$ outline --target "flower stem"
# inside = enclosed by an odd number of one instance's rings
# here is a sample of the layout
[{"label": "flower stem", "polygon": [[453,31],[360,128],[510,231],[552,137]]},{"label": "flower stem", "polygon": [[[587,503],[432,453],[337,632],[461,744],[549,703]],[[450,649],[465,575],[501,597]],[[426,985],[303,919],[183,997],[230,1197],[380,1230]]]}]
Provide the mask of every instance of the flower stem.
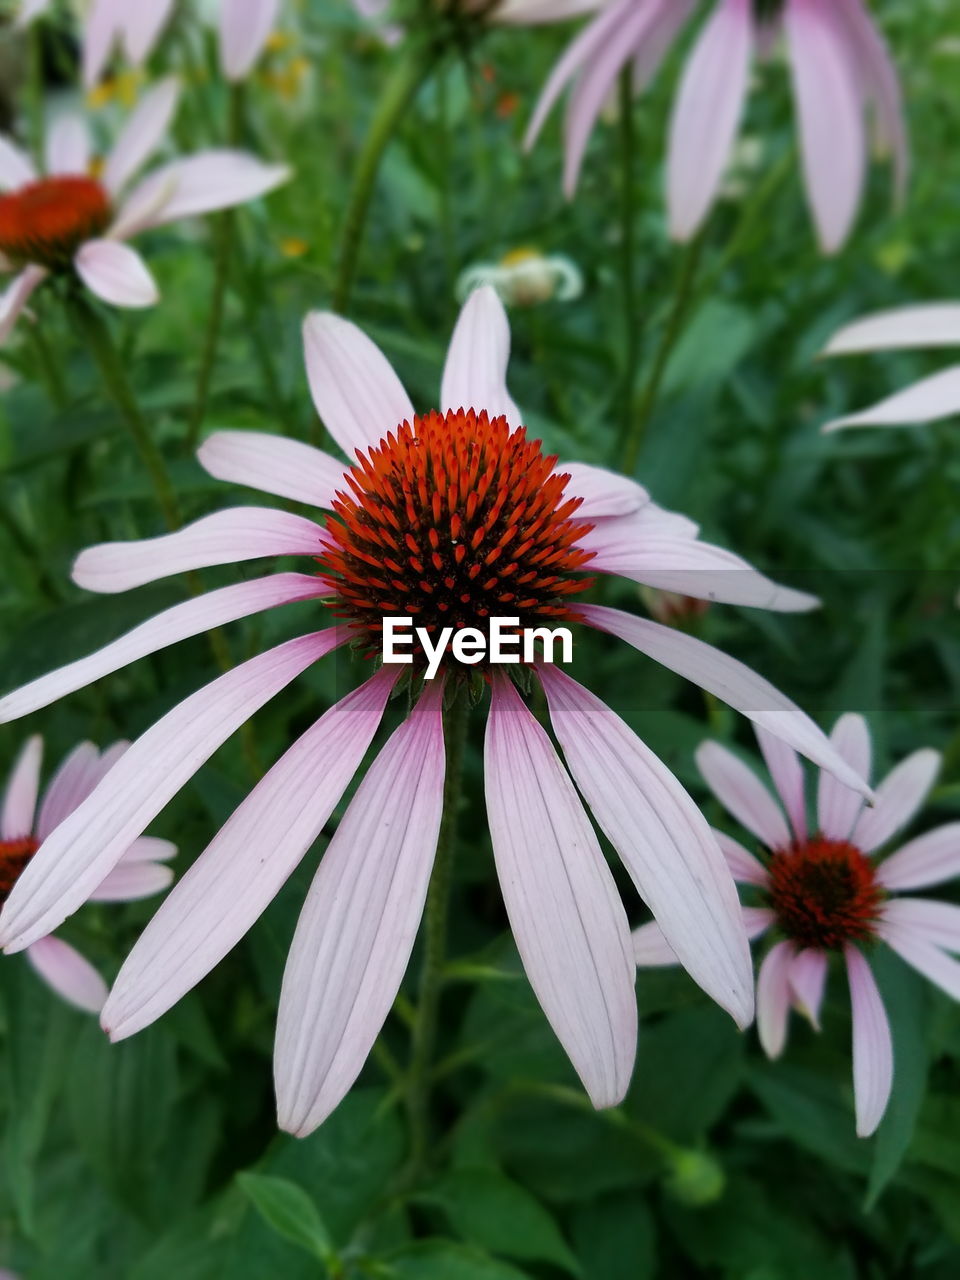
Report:
[{"label": "flower stem", "polygon": [[626,439],[631,428],[631,414],[639,357],[639,336],[635,280],[636,254],[635,219],[635,137],[632,68],[628,66],[621,74],[619,87],[621,201],[621,266],[624,321],[623,438]]},{"label": "flower stem", "polygon": [[444,712],[446,759],[442,821],[424,917],[424,951],[416,1015],[412,1032],[412,1043],[407,1100],[411,1135],[410,1180],[415,1182],[424,1165],[430,1136],[430,1099],[439,1005],[445,962],[452,865],[463,777],[463,758],[469,720],[469,701],[465,690],[460,690],[454,701]]}]

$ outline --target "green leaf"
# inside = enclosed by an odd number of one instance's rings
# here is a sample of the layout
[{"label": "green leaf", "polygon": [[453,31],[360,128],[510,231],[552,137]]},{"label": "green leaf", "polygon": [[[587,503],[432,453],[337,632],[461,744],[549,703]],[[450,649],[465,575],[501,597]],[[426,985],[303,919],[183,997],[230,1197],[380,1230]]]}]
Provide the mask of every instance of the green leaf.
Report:
[{"label": "green leaf", "polygon": [[783,1063],[754,1065],[746,1080],[788,1139],[839,1167],[856,1172],[866,1172],[870,1163],[870,1147],[856,1137],[852,1109],[844,1100],[836,1081],[811,1070]]},{"label": "green leaf", "polygon": [[393,1256],[383,1274],[397,1280],[531,1280],[526,1274],[474,1248],[439,1240],[426,1240],[410,1246]]},{"label": "green leaf", "polygon": [[645,1201],[634,1192],[608,1196],[577,1207],[573,1214],[572,1233],[576,1249],[581,1261],[584,1280],[653,1280],[656,1269],[656,1229],[653,1217]]},{"label": "green leaf", "polygon": [[248,1172],[242,1172],[237,1175],[238,1184],[267,1223],[276,1233],[327,1263],[335,1256],[328,1231],[314,1202],[301,1187],[287,1179]]}]

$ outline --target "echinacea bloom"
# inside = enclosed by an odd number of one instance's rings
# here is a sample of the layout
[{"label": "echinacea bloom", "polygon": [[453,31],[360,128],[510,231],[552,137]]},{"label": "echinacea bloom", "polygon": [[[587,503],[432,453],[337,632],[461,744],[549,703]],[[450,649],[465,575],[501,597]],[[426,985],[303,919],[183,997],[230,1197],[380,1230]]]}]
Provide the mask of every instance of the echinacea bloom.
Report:
[{"label": "echinacea bloom", "polygon": [[[960,347],[960,303],[944,303],[910,306],[881,312],[852,323],[836,333],[824,349],[823,355],[846,355],[902,349],[934,349],[944,347]],[[841,417],[825,424],[823,430],[828,432],[848,427],[871,426],[908,426],[937,421],[960,413],[960,363],[926,377],[865,410]]]},{"label": "echinacea bloom", "polygon": [[[38,801],[43,748],[42,738],[34,736],[26,742],[11,772],[0,812],[0,903],[4,903],[43,840],[82,803],[123,754],[128,744],[120,742],[102,752],[89,742],[82,743],[67,756]],[[26,950],[27,958],[46,983],[65,1000],[86,1012],[99,1013],[107,996],[107,984],[89,961],[65,941],[50,935],[38,937]],[[125,848],[116,864],[87,897],[87,901],[134,901],[162,891],[172,882],[172,870],[164,864],[176,854],[176,845],[155,838],[141,836]]]},{"label": "echinacea bloom", "polygon": [[52,127],[47,141],[44,172],[39,173],[30,158],[10,140],[0,136],[0,269],[16,273],[0,299],[0,342],[4,341],[36,288],[49,276],[74,273],[98,298],[118,307],[141,308],[155,304],[159,290],[141,256],[125,242],[139,233],[181,219],[255,200],[289,178],[287,167],[267,164],[245,151],[212,148],[162,165],[132,185],[133,180],[164,140],[177,106],[179,91],[176,79],[168,78],[149,90],[132,114],[102,165],[93,154],[88,129],[83,117],[64,114]]},{"label": "echinacea bloom", "polygon": [[583,277],[578,267],[568,258],[561,255],[544,255],[533,249],[517,249],[508,253],[496,263],[477,263],[462,272],[456,283],[456,296],[461,302],[475,289],[484,285],[491,285],[508,306],[531,306],[552,300],[571,301],[579,297],[583,289]]},{"label": "echinacea bloom", "polygon": [[[860,781],[809,718],[748,668],[698,641],[613,608],[575,603],[591,572],[614,573],[728,601],[789,610],[809,608],[812,598],[777,586],[730,553],[700,541],[693,522],[657,507],[634,481],[582,463],[560,467],[526,436],[505,382],[510,338],[504,307],[489,287],[473,292],[460,315],[446,358],[438,410],[419,415],[383,354],[356,326],[332,314],[312,314],[305,323],[307,373],[318,413],[353,465],[296,441],[254,432],[220,431],[203,443],[199,460],[216,477],[333,513],[319,521],[267,507],[230,508],[162,538],[92,547],[75,562],[74,580],[88,589],[116,593],[190,569],[283,556],[304,556],[306,573],[284,572],[231,585],[175,606],[107,647],[0,699],[0,720],[15,719],[168,644],[286,602],[327,599],[338,621],[252,658],[185,700],[145,733],[81,808],[39,850],[0,917],[0,943],[20,950],[66,917],[148,823],[232,732],[311,664],[344,644],[378,656],[385,616],[413,616],[421,626],[480,624],[490,615],[520,616],[524,625],[575,621],[615,635],[722,698],[855,786]],[[532,988],[596,1106],[613,1104],[627,1089],[635,1052],[636,1012],[627,918],[576,785],[696,981],[743,1025],[752,1018],[752,976],[734,883],[704,818],[674,777],[613,711],[555,666],[537,666],[566,767],[501,665],[485,669],[491,696],[485,746],[486,801],[496,865],[510,922]],[[445,764],[441,701],[478,670],[449,658],[369,768],[321,861],[291,947],[280,1002],[275,1066],[280,1124],[301,1135],[320,1125],[355,1080],[399,989],[421,918],[441,821]],[[221,960],[252,925],[317,838],[373,740],[401,668],[385,665],[318,719],[253,789],[157,913],[121,969],[102,1020],[115,1040],[155,1020]]]},{"label": "echinacea bloom", "polygon": [[[776,939],[761,963],[757,986],[757,1025],[761,1045],[772,1059],[785,1048],[789,1009],[798,1009],[817,1029],[830,956],[842,957],[850,990],[853,1027],[853,1071],[857,1134],[866,1137],[876,1129],[886,1109],[893,1080],[893,1055],[889,1022],[869,963],[876,946],[885,942],[911,966],[954,998],[960,1000],[960,963],[948,953],[960,953],[960,907],[926,898],[897,896],[900,891],[927,888],[960,875],[960,822],[938,827],[887,853],[890,839],[915,816],[932,786],[941,761],[938,752],[922,748],[905,759],[877,786],[873,807],[827,772],[819,775],[815,823],[809,824],[804,772],[795,752],[758,727],[758,740],[779,804],[752,769],[721,744],[705,742],[696,753],[699,770],[718,799],[763,848],[759,858],[726,833],[715,832],[735,879],[756,894],[756,904],[743,907],[744,924],[751,939],[769,934]],[[830,738],[836,749],[861,776],[869,777],[872,751],[868,726],[862,716],[851,713],[840,717]],[[669,943],[655,922],[634,931],[635,958],[640,966],[675,963]]]},{"label": "echinacea bloom", "polygon": [[[906,183],[908,155],[899,81],[887,47],[862,0],[717,0],[694,46],[682,76],[670,123],[667,168],[667,203],[671,235],[685,241],[698,231],[717,196],[734,147],[745,104],[753,55],[766,56],[784,34],[789,56],[808,199],[823,251],[835,252],[847,238],[859,205],[870,146],[866,115],[872,111],[876,143],[893,154],[896,192],[901,196]],[[571,44],[548,80],[528,130],[527,145],[532,145],[552,107],[568,85],[572,85],[565,130],[564,188],[569,196],[575,191],[590,133],[622,70],[631,68],[635,90],[641,93],[653,79],[666,54],[698,9],[697,0],[607,0],[601,11]]]}]

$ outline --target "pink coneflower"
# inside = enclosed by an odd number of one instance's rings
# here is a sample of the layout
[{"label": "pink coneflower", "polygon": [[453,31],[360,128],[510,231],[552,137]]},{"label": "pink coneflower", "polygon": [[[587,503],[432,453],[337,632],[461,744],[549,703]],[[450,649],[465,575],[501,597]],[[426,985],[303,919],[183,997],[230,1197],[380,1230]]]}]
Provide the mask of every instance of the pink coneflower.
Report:
[{"label": "pink coneflower", "polygon": [[49,276],[74,274],[101,299],[118,307],[143,308],[157,302],[158,289],[142,257],[125,242],[143,231],[184,218],[242,204],[266,194],[289,177],[287,167],[267,164],[242,150],[210,149],[162,165],[131,187],[131,182],[163,141],[176,109],[179,91],[176,79],[168,78],[150,90],[133,113],[101,166],[93,155],[88,129],[82,116],[64,115],[51,129],[46,148],[45,173],[38,173],[30,158],[10,140],[0,136],[0,269],[17,273],[0,298],[0,342],[5,340],[35,289]]},{"label": "pink coneflower", "polygon": [[[764,847],[759,859],[727,834],[715,832],[736,880],[755,889],[760,904],[743,907],[744,924],[751,939],[771,932],[778,937],[761,962],[757,988],[757,1026],[762,1046],[772,1059],[784,1050],[790,1007],[800,1010],[817,1028],[830,955],[841,956],[847,972],[853,1016],[853,1068],[857,1134],[871,1135],[883,1116],[892,1087],[893,1057],[889,1024],[868,960],[878,943],[887,943],[909,964],[956,999],[960,999],[960,964],[948,952],[960,952],[960,907],[930,899],[895,897],[896,891],[926,888],[960,875],[960,822],[922,834],[877,862],[877,855],[916,814],[932,785],[940,763],[939,753],[924,748],[905,759],[876,787],[876,805],[867,809],[860,796],[826,772],[819,775],[816,826],[808,826],[804,774],[796,753],[758,727],[759,744],[783,809],[748,766],[723,746],[710,741],[697,752],[698,767],[717,798]],[[837,723],[830,738],[838,751],[861,776],[870,776],[871,740],[864,717],[847,713]],[[655,922],[634,932],[635,957],[640,966],[675,963],[668,941]]]},{"label": "pink coneflower", "polygon": [[[188,569],[283,556],[303,556],[307,570],[242,582],[174,607],[109,646],[0,700],[0,720],[15,719],[176,640],[287,602],[326,598],[339,621],[260,654],[188,698],[140,738],[101,786],[37,854],[3,911],[0,939],[12,951],[28,945],[74,910],[131,841],[233,731],[312,663],[345,644],[377,654],[385,615],[411,616],[430,629],[504,614],[535,622],[575,621],[616,636],[695,681],[856,786],[859,779],[808,717],[745,666],[696,640],[612,608],[579,603],[586,571],[621,574],[721,600],[789,610],[811,607],[812,598],[777,586],[730,553],[698,541],[696,525],[655,505],[635,482],[583,463],[560,466],[526,435],[505,383],[510,333],[502,304],[489,286],[471,294],[456,325],[443,374],[439,410],[419,415],[385,357],[356,326],[332,314],[312,314],[305,323],[307,371],[317,410],[353,466],[299,442],[254,432],[221,431],[204,442],[199,459],[212,475],[333,513],[319,521],[269,508],[230,508],[163,538],[95,547],[78,557],[73,579],[89,589],[117,593]],[[743,1025],[753,1016],[749,954],[732,877],[701,813],[673,776],[614,712],[555,666],[537,668],[566,767],[502,665],[485,668],[491,698],[485,745],[486,800],[496,866],[514,936],[533,989],[596,1106],[614,1104],[626,1091],[635,1052],[636,1013],[626,917],[577,786],[692,976]],[[480,669],[448,659],[370,767],[321,861],[292,945],[280,1001],[276,1069],[280,1123],[301,1135],[316,1127],[342,1098],[360,1070],[398,991],[419,925],[441,822],[445,765],[441,705]],[[372,742],[400,669],[385,665],[316,721],[255,787],[158,912],[123,967],[102,1018],[113,1039],[121,1039],[155,1020],[224,957],[255,921],[319,835]]]},{"label": "pink coneflower", "polygon": [[[824,355],[845,355],[901,349],[960,347],[960,303],[944,303],[912,306],[881,312],[852,323],[835,334],[824,350]],[[824,431],[863,426],[912,426],[939,420],[960,413],[960,365],[954,365],[921,380],[865,410],[844,416],[825,424]]]},{"label": "pink coneflower", "polygon": [[[89,742],[82,743],[65,758],[37,805],[44,742],[37,736],[28,739],[10,775],[0,815],[0,903],[4,903],[43,840],[85,800],[127,749],[127,743],[118,743],[101,753]],[[51,935],[36,938],[25,951],[34,968],[63,999],[85,1011],[99,1013],[107,996],[107,985],[92,964],[65,941]],[[144,836],[133,841],[98,886],[88,896],[87,901],[134,901],[160,892],[172,882],[172,872],[164,863],[176,854],[176,846],[166,841]]]},{"label": "pink coneflower", "polygon": [[[859,205],[870,144],[864,110],[872,107],[877,143],[893,153],[897,194],[905,187],[908,155],[899,84],[888,50],[862,0],[717,0],[684,69],[671,121],[667,170],[667,201],[671,235],[684,241],[696,233],[716,199],[736,138],[746,99],[752,56],[767,54],[781,33],[785,35],[790,61],[808,198],[822,248],[829,253],[839,248],[847,237]],[[526,136],[531,145],[560,94],[573,81],[566,123],[565,191],[573,194],[591,130],[621,71],[632,66],[634,88],[641,92],[652,80],[666,54],[698,8],[697,0],[610,0],[570,47],[549,78]]]}]

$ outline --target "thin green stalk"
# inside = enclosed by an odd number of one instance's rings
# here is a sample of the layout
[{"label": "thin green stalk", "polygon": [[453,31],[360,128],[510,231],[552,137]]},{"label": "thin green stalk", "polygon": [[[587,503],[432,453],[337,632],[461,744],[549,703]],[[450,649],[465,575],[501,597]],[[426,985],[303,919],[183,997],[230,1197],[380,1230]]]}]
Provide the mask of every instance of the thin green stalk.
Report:
[{"label": "thin green stalk", "polygon": [[635,184],[636,180],[634,103],[632,70],[629,66],[621,73],[619,88],[621,205],[621,277],[625,342],[624,349],[623,404],[623,439],[627,438],[631,425],[632,408],[639,360],[639,334],[636,288]]},{"label": "thin green stalk", "polygon": [[460,690],[453,703],[444,714],[446,761],[442,821],[424,917],[424,952],[416,1014],[413,1030],[407,1101],[411,1136],[410,1180],[415,1182],[425,1163],[430,1137],[430,1103],[439,1006],[446,950],[452,865],[456,841],[457,820],[463,781],[463,760],[469,717],[469,701],[465,690]]},{"label": "thin green stalk", "polygon": [[45,384],[50,398],[55,408],[64,411],[69,405],[69,395],[59,366],[46,338],[44,327],[42,323],[28,325],[28,331],[42,379]]}]

